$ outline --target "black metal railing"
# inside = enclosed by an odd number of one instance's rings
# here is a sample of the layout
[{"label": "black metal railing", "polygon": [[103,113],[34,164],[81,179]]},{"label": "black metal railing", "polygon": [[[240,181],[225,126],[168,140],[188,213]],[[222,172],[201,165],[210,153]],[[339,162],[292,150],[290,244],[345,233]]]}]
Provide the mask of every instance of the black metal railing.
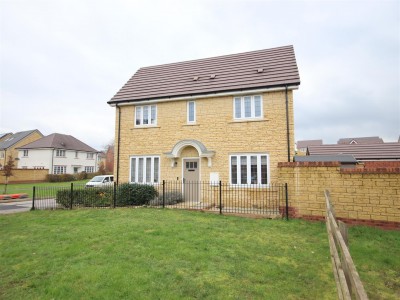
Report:
[{"label": "black metal railing", "polygon": [[288,217],[288,195],[287,184],[271,184],[267,186],[257,185],[244,185],[236,186],[223,182],[187,181],[168,181],[164,180],[158,184],[151,185],[137,184],[114,184],[106,186],[88,188],[80,184],[72,184],[67,187],[33,187],[33,194],[32,209],[62,209],[85,208],[108,208],[138,206],[147,206],[161,208],[173,208],[208,211],[223,214],[227,213],[265,215],[269,217]]}]

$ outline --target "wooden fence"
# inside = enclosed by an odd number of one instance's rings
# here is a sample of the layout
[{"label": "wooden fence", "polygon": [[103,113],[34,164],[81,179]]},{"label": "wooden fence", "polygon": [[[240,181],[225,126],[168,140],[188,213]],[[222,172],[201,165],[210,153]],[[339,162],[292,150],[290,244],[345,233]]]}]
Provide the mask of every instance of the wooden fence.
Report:
[{"label": "wooden fence", "polygon": [[326,208],[326,225],[328,234],[330,250],[334,276],[335,278],[337,289],[339,299],[368,299],[368,298],[351,257],[348,247],[348,237],[346,225],[340,221],[337,222],[333,206],[331,204],[329,191],[325,190]]}]

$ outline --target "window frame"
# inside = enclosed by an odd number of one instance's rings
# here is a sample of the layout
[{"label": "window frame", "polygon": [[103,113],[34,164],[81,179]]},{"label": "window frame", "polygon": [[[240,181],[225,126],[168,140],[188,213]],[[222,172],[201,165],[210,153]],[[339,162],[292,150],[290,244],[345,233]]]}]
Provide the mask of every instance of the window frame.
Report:
[{"label": "window frame", "polygon": [[94,159],[94,153],[87,153],[87,159]]},{"label": "window frame", "polygon": [[[88,173],[94,173],[95,172],[94,167],[95,166],[85,166],[84,169],[85,172]],[[92,170],[93,171],[88,171],[88,169]]]},{"label": "window frame", "polygon": [[[161,157],[158,155],[132,155],[129,160],[130,164],[129,169],[129,183],[151,184],[155,185],[160,184],[161,172]],[[150,179],[148,172],[148,161],[150,158]],[[134,179],[132,175],[133,169],[133,160],[135,161]],[[141,174],[139,174],[139,163],[141,159]],[[156,158],[158,161],[157,171],[155,167],[155,162]],[[149,177],[150,181],[146,181]],[[157,178],[157,181],[153,181]],[[141,180],[138,179],[141,178]]]},{"label": "window frame", "polygon": [[[137,127],[148,127],[157,126],[157,117],[158,119],[157,105],[155,104],[151,104],[147,105],[135,106],[134,119],[134,126]],[[147,110],[147,119],[148,123],[144,125],[144,119],[145,121],[144,115],[145,107]],[[153,109],[151,108],[154,108],[154,114],[155,114],[154,118],[154,122],[152,124],[152,119]],[[137,124],[138,116],[138,111],[139,113],[139,124]]]},{"label": "window frame", "polygon": [[[66,172],[67,166],[65,165],[54,165],[53,168],[53,174],[57,175],[66,174]],[[57,168],[57,172],[56,170]]]},{"label": "window frame", "polygon": [[[256,186],[261,187],[270,187],[270,158],[268,153],[251,153],[245,152],[247,153],[235,153],[229,155],[229,182],[230,186],[235,187],[252,187]],[[252,179],[251,158],[255,156],[257,159],[257,183],[251,183]],[[246,183],[241,183],[241,177],[242,173],[241,166],[241,158],[246,156]],[[266,161],[267,171],[266,173],[267,179],[266,183],[262,183],[262,157],[266,157]],[[236,183],[232,182],[233,178],[232,173],[232,157],[236,157]]]},{"label": "window frame", "polygon": [[[54,156],[59,157],[66,157],[66,150],[64,149],[56,149],[56,155]],[[63,155],[60,155],[61,154]]]},{"label": "window frame", "polygon": [[[195,124],[196,122],[196,101],[195,101],[192,100],[187,102],[187,123],[190,124]],[[190,120],[190,104],[193,103],[193,120]]]},{"label": "window frame", "polygon": [[23,157],[28,157],[29,155],[29,150],[23,150]]},{"label": "window frame", "polygon": [[[233,99],[233,119],[236,120],[256,120],[263,119],[264,115],[263,106],[263,99],[262,95],[256,94],[258,95],[252,95],[234,96]],[[260,114],[258,117],[256,114],[256,98],[259,97],[260,105]],[[248,111],[246,104],[246,103],[249,99],[250,101],[250,116],[246,116],[246,112]],[[236,103],[238,99],[240,102],[240,109],[239,111],[240,115],[241,116],[237,117],[237,107]]]}]

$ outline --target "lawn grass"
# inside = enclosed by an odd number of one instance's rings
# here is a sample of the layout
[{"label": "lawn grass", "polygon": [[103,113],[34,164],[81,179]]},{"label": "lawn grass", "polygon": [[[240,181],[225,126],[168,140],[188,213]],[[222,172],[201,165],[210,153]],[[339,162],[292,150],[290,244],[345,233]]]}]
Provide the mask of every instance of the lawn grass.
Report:
[{"label": "lawn grass", "polygon": [[[87,178],[86,180],[82,180],[69,182],[50,182],[30,183],[12,184],[8,184],[7,189],[7,194],[11,194],[24,193],[28,194],[30,198],[32,197],[33,187],[33,186],[50,188],[63,187],[69,187],[72,183],[78,185],[83,185],[89,181]],[[4,193],[5,184],[0,184],[0,194]]]},{"label": "lawn grass", "polygon": [[349,242],[350,252],[358,272],[370,299],[400,299],[400,231],[385,231],[380,229],[363,226],[349,227]]},{"label": "lawn grass", "polygon": [[[149,209],[124,209],[99,209],[64,211],[36,211],[11,215],[0,215],[0,299],[112,299],[116,298],[147,299],[337,299],[332,270],[325,223],[311,223],[299,220],[281,220],[249,219],[231,216],[222,216],[189,211]],[[398,299],[400,295],[400,235],[398,231],[387,231],[366,227],[356,226],[349,229],[350,251],[370,299]]]},{"label": "lawn grass", "polygon": [[0,299],[116,299],[120,298],[141,299],[336,299],[336,291],[332,271],[325,225],[321,223],[311,223],[295,220],[288,221],[280,220],[250,219],[186,211],[149,209],[124,209],[56,211],[34,211],[20,214],[0,216]]}]

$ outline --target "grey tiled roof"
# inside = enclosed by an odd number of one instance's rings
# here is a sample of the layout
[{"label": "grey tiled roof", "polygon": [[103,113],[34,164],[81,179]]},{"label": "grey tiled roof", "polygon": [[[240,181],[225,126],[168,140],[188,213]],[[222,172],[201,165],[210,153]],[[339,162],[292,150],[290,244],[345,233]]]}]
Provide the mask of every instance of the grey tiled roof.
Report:
[{"label": "grey tiled roof", "polygon": [[176,97],[192,96],[213,93],[239,91],[263,88],[290,86],[297,86],[301,84],[293,46],[285,46],[276,48],[248,52],[169,64],[146,67],[139,69],[108,103],[110,104]]},{"label": "grey tiled roof", "polygon": [[70,135],[66,135],[57,133],[54,133],[49,135],[38,140],[23,146],[19,147],[19,149],[36,149],[41,148],[62,149],[79,151],[94,152],[98,152],[98,151],[79,140],[74,137]]},{"label": "grey tiled roof", "polygon": [[349,154],[354,156],[358,160],[377,160],[381,159],[390,160],[400,160],[400,143],[393,143],[371,144],[346,144],[340,145],[336,144],[330,145],[313,146],[309,146],[307,153],[310,155],[330,155]]},{"label": "grey tiled roof", "polygon": [[374,137],[365,137],[347,138],[342,138],[338,140],[337,144],[349,144],[353,141],[357,144],[373,144],[384,143],[382,139],[383,138],[381,138],[377,136],[372,136]]},{"label": "grey tiled roof", "polygon": [[323,140],[319,139],[321,140],[307,140],[297,141],[297,149],[306,148],[309,146],[314,145],[321,145],[323,144]]},{"label": "grey tiled roof", "polygon": [[294,157],[294,161],[299,162],[335,162],[337,161],[343,163],[357,163],[357,161],[354,157],[353,155],[310,155],[306,156],[296,156]]},{"label": "grey tiled roof", "polygon": [[32,133],[36,131],[41,135],[43,135],[36,129],[34,130],[19,132],[18,132],[14,134],[10,137],[1,142],[0,143],[0,149],[7,149],[14,145],[31,134]]}]

